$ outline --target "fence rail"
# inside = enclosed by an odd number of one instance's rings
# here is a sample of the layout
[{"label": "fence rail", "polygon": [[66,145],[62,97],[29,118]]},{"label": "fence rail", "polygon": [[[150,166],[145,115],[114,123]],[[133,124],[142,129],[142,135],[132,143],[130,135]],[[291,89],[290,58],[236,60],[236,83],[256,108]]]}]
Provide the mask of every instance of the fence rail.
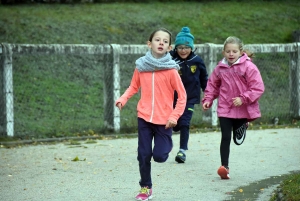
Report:
[{"label": "fence rail", "polygon": [[[2,98],[0,105],[0,133],[4,136],[15,136],[14,125],[16,121],[14,111],[14,98],[13,69],[14,57],[18,57],[32,55],[44,57],[47,55],[91,55],[104,57],[103,64],[103,109],[103,119],[98,119],[103,122],[103,126],[116,132],[120,132],[121,127],[120,122],[120,112],[114,105],[114,101],[120,96],[121,90],[122,74],[120,69],[122,68],[121,55],[144,55],[148,49],[146,45],[135,45],[105,44],[96,45],[82,44],[11,44],[3,43],[0,47],[1,65],[1,81],[0,86],[2,90],[0,94]],[[256,53],[268,54],[281,53],[288,54],[288,63],[283,64],[288,66],[288,89],[284,89],[289,91],[289,115],[294,118],[300,118],[300,43],[290,43],[288,44],[256,44],[246,45],[246,48]],[[195,44],[195,53],[201,55],[206,65],[209,74],[212,72],[220,58],[223,45],[215,44]],[[209,111],[202,114],[203,121],[210,121],[212,126],[217,126],[218,122],[216,110],[216,100]],[[271,102],[270,105],[264,107],[273,107]],[[270,99],[275,99],[279,97],[273,97]],[[260,62],[264,59],[262,55],[262,58]]]}]

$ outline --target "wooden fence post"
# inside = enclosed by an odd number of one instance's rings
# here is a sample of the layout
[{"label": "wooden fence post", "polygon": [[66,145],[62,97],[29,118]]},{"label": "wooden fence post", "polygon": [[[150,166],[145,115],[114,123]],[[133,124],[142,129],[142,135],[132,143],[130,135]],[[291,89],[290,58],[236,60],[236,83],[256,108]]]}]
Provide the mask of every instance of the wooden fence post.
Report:
[{"label": "wooden fence post", "polygon": [[10,136],[14,136],[14,112],[13,107],[14,109],[13,102],[13,80],[12,59],[12,49],[11,45],[6,44],[2,44],[2,67],[1,80],[2,82],[0,86],[1,86],[2,90],[1,95],[3,103],[1,106],[0,122],[4,127],[2,128],[0,127],[2,131],[0,132],[4,135]]},{"label": "wooden fence post", "polygon": [[4,84],[3,73],[4,60],[2,50],[2,45],[1,43],[0,50],[0,136],[6,136],[6,135],[4,127],[5,123],[5,113],[4,115],[5,107],[4,89],[3,84]]},{"label": "wooden fence post", "polygon": [[[208,76],[210,76],[216,66],[218,62],[217,57],[218,54],[221,53],[221,46],[219,45],[209,43],[205,44],[205,45],[207,49],[206,53],[204,57],[204,60],[206,64]],[[210,121],[212,126],[216,126],[218,125],[217,108],[217,100],[218,99],[214,100],[212,107],[207,111],[203,112],[203,121],[209,122]]]},{"label": "wooden fence post", "polygon": [[115,100],[119,97],[120,93],[119,91],[120,89],[120,79],[119,72],[120,66],[119,68],[120,58],[120,52],[121,50],[120,45],[114,44],[111,45],[112,50],[112,54],[108,54],[106,60],[106,64],[104,68],[104,109],[105,107],[104,114],[104,127],[115,132],[119,132],[120,128],[120,113],[118,109],[115,105]]},{"label": "wooden fence post", "polygon": [[289,83],[290,87],[290,112],[291,116],[295,118],[299,118],[300,116],[300,43],[298,42],[299,43],[295,43],[295,46],[296,52],[291,52],[290,55],[290,69]]},{"label": "wooden fence post", "polygon": [[114,120],[113,124],[114,126],[114,130],[115,132],[119,132],[120,130],[120,113],[119,109],[115,106],[115,102],[120,96],[120,58],[121,46],[118,44],[111,44],[113,55],[113,98],[113,105],[112,105]]}]

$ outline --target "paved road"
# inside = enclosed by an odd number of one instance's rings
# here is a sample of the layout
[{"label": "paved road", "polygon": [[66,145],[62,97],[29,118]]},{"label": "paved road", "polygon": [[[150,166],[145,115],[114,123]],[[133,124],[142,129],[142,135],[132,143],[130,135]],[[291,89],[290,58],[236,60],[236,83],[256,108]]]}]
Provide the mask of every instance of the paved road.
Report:
[{"label": "paved road", "polygon": [[[139,180],[138,165],[136,158],[137,138],[131,139],[100,140],[95,144],[88,144],[83,141],[80,146],[63,144],[49,145],[23,146],[10,149],[0,148],[0,196],[3,201],[43,201],[47,200],[80,201],[86,200],[93,201],[128,201],[132,200],[139,189],[138,180]],[[174,160],[179,145],[179,135],[173,134],[174,147],[167,162],[160,164],[153,162],[152,167],[154,201],[212,201],[235,200],[268,200],[275,186],[264,185],[265,187],[259,186],[261,194],[246,198],[253,193],[245,186],[271,177],[283,175],[291,172],[300,170],[300,129],[274,129],[270,130],[248,130],[246,139],[243,145],[237,146],[232,142],[230,161],[230,180],[220,180],[216,172],[220,164],[219,148],[220,138],[220,132],[191,134],[186,164],[177,164]],[[71,161],[77,156],[79,161],[75,162]]]}]

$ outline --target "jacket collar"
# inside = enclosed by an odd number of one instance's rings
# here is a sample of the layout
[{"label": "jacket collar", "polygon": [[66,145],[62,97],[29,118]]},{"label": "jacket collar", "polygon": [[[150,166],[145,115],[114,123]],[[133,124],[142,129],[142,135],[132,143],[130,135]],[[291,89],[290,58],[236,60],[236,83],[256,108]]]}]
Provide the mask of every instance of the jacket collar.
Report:
[{"label": "jacket collar", "polygon": [[[248,60],[252,61],[251,60],[247,55],[246,53],[242,53],[244,54],[240,56],[236,61],[237,62],[234,62],[231,66],[238,64],[243,63],[247,60]],[[222,66],[230,67],[228,64],[228,60],[227,62],[226,58],[223,58],[220,63]]]}]

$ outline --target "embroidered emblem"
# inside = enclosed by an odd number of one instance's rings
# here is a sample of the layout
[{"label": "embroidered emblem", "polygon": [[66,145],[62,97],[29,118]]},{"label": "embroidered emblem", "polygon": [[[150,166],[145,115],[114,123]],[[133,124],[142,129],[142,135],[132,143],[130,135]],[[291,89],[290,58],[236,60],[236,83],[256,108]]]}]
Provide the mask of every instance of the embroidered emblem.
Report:
[{"label": "embroidered emblem", "polygon": [[196,67],[197,69],[196,65],[194,65],[190,67],[192,73],[195,73],[196,71]]}]

